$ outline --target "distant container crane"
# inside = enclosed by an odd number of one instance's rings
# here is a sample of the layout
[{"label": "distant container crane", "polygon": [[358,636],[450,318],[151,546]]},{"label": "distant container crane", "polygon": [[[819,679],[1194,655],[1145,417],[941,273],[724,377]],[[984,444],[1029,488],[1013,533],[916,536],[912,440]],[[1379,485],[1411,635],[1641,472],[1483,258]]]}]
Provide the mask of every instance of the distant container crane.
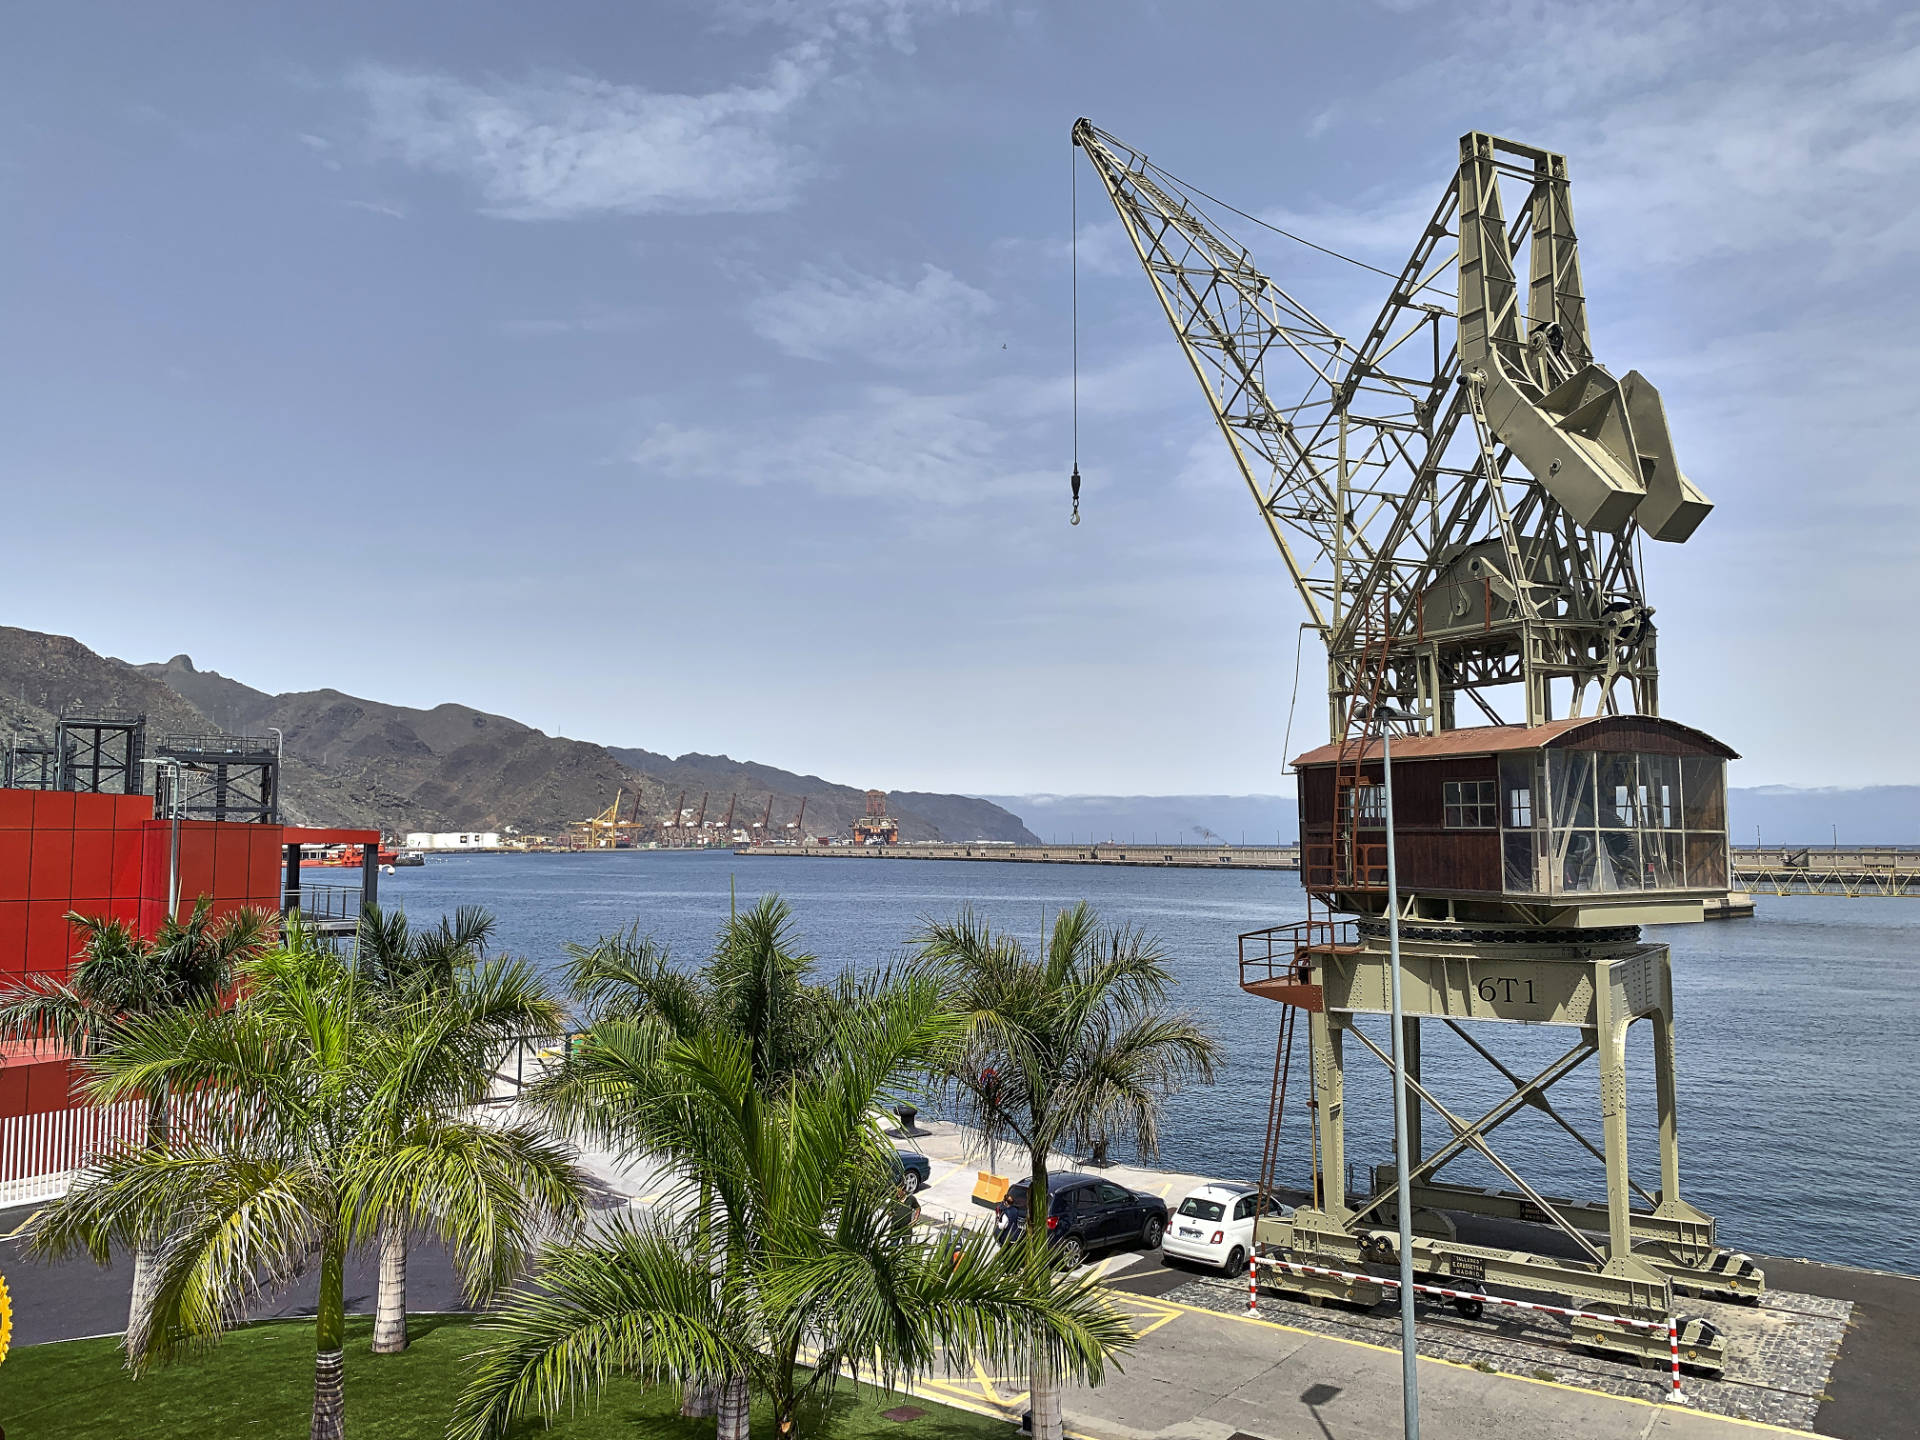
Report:
[{"label": "distant container crane", "polygon": [[623,820],[624,786],[617,791],[613,801],[604,811],[572,824],[575,848],[590,849],[630,848],[636,841],[641,828],[638,818],[638,796],[637,791],[632,816]]}]

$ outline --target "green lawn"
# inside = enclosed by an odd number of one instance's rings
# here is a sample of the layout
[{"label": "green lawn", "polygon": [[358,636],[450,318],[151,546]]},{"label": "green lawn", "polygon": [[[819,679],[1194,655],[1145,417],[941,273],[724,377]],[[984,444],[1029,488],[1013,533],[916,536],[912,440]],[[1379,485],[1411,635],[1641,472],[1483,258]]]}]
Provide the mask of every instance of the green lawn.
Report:
[{"label": "green lawn", "polygon": [[[308,1431],[314,1342],[311,1322],[276,1322],[238,1329],[212,1351],[135,1381],[124,1373],[115,1339],[82,1340],[14,1350],[0,1366],[0,1424],[8,1440],[97,1440],[134,1435],[143,1440],[238,1440],[242,1437],[304,1437]],[[442,1435],[455,1394],[484,1338],[465,1317],[411,1316],[412,1347],[402,1356],[374,1357],[370,1352],[371,1319],[348,1317],[345,1414],[350,1440],[405,1440]],[[841,1440],[1012,1440],[1017,1434],[1007,1423],[842,1382],[827,1414],[804,1418],[802,1434]],[[651,1440],[712,1440],[715,1422],[682,1420],[677,1414],[678,1392],[617,1380],[595,1404],[545,1430],[536,1419],[515,1432],[573,1440],[644,1436]],[[885,1419],[879,1411],[910,1403],[926,1413],[903,1424]],[[772,1421],[756,1404],[752,1422],[755,1435],[770,1434]]]}]

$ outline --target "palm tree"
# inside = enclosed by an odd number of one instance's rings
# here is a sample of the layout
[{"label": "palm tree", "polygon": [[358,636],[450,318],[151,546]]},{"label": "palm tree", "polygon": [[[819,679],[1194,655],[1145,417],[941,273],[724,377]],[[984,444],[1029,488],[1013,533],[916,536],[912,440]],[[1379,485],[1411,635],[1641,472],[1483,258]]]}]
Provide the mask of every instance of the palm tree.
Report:
[{"label": "palm tree", "polygon": [[[213,919],[210,899],[202,896],[185,922],[168,915],[152,939],[141,937],[125,922],[71,913],[66,917],[84,936],[77,962],[66,977],[45,974],[13,979],[0,990],[0,1040],[55,1042],[77,1057],[96,1054],[111,1047],[123,1026],[138,1018],[168,1015],[203,1016],[224,1003],[231,990],[236,967],[261,953],[271,939],[276,921],[266,912],[244,908]],[[140,1325],[151,1296],[154,1250],[152,1236],[133,1236],[134,1273],[129,1309],[129,1332]],[[169,1114],[164,1091],[142,1095],[147,1104],[143,1143],[150,1149],[166,1144]]]},{"label": "palm tree", "polygon": [[194,1096],[193,1123],[177,1127],[161,1148],[123,1147],[98,1158],[67,1197],[44,1210],[28,1231],[30,1251],[48,1259],[84,1250],[103,1262],[114,1242],[151,1234],[160,1240],[152,1309],[126,1340],[135,1370],[166,1361],[185,1347],[208,1344],[246,1315],[254,1299],[319,1265],[312,1440],[343,1437],[344,1262],[393,1216],[446,1242],[475,1302],[493,1295],[520,1272],[544,1226],[571,1222],[581,1211],[581,1183],[565,1148],[534,1127],[466,1118],[459,1111],[484,1095],[490,1055],[473,1038],[472,1011],[507,992],[538,989],[523,965],[495,964],[452,998],[399,1005],[377,996],[342,958],[321,947],[295,920],[282,945],[240,968],[237,1004],[213,1015],[156,1014],[127,1023],[108,1049],[84,1061],[86,1092],[99,1104],[154,1093]]},{"label": "palm tree", "polygon": [[[513,1043],[560,1034],[565,1022],[561,1008],[542,988],[504,981],[522,972],[494,969],[474,977],[497,922],[483,907],[459,907],[450,923],[444,915],[434,928],[413,929],[403,911],[384,912],[376,904],[362,910],[354,966],[369,988],[390,1003],[402,1005],[459,998],[453,1012],[464,1016],[468,1031],[459,1042],[490,1058]],[[401,1353],[408,1347],[406,1296],[409,1232],[396,1216],[382,1222],[372,1350],[377,1354]],[[397,1128],[410,1118],[396,1113],[390,1118]]]},{"label": "palm tree", "polygon": [[[852,988],[831,989],[811,982],[815,958],[799,949],[789,906],[771,894],[726,922],[708,959],[696,974],[677,969],[664,949],[642,934],[636,924],[587,946],[568,945],[567,984],[593,1028],[584,1047],[533,1093],[559,1123],[630,1155],[644,1149],[634,1135],[636,1083],[644,1091],[659,1048],[668,1038],[689,1039],[711,1030],[740,1036],[747,1042],[750,1072],[762,1094],[774,1095],[822,1061],[833,1015],[853,1001]],[[697,1371],[685,1375],[681,1414],[694,1419],[717,1413],[725,1376]],[[725,1242],[710,1219],[702,1219],[694,1239],[703,1253],[716,1255]],[[701,1185],[694,1198],[696,1215],[711,1217],[712,1187]]]},{"label": "palm tree", "polygon": [[871,1111],[902,1079],[950,1046],[960,1033],[932,985],[898,984],[835,1017],[822,1047],[832,1057],[770,1092],[756,1076],[754,1039],[737,1029],[710,1026],[684,1038],[627,1021],[596,1028],[584,1048],[632,1144],[668,1161],[679,1181],[664,1208],[645,1219],[621,1219],[589,1243],[555,1246],[543,1254],[531,1291],[512,1300],[495,1326],[501,1336],[458,1403],[450,1435],[460,1440],[499,1436],[522,1414],[552,1415],[615,1374],[723,1377],[717,1440],[746,1440],[748,1399],[756,1388],[768,1396],[781,1440],[792,1437],[809,1399],[832,1387],[844,1366],[891,1384],[945,1365],[996,1364],[1039,1343],[1056,1371],[1098,1380],[1108,1359],[1133,1343],[1129,1326],[1090,1283],[1063,1279],[1027,1246],[997,1251],[983,1234],[956,1245],[927,1243],[914,1234]]},{"label": "palm tree", "polygon": [[[1221,1048],[1190,1016],[1163,1009],[1171,978],[1158,943],[1131,927],[1106,927],[1084,902],[1056,916],[1037,957],[966,908],[952,923],[929,923],[920,938],[914,969],[937,983],[951,1008],[969,1022],[968,1040],[944,1071],[942,1088],[963,1117],[992,1143],[1009,1141],[1027,1149],[1030,1159],[1026,1243],[1037,1250],[1046,1244],[1050,1156],[1068,1145],[1130,1137],[1144,1157],[1157,1152],[1159,1102],[1191,1076],[1210,1083]],[[1061,1440],[1061,1380],[1046,1346],[1034,1347],[1029,1377],[1034,1440]]]}]

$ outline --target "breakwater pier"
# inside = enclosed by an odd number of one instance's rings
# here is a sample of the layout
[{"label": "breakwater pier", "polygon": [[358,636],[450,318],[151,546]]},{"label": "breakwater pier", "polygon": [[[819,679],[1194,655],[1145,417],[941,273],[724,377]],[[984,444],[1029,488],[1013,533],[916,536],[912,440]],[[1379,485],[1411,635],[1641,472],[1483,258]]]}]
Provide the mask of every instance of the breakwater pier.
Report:
[{"label": "breakwater pier", "polygon": [[963,843],[915,843],[888,845],[829,845],[813,844],[742,846],[733,853],[745,856],[778,856],[847,859],[932,860],[1127,865],[1166,868],[1199,868],[1253,870],[1299,870],[1299,846],[1212,846],[1100,843],[1031,846],[986,842]]},{"label": "breakwater pier", "polygon": [[[922,842],[890,845],[782,844],[737,847],[735,855],[761,857],[807,857],[852,860],[933,860],[1296,871],[1301,867],[1299,846],[1170,845],[1115,842],[1027,845],[975,841],[966,843]],[[1728,854],[1735,901],[1712,911],[1717,916],[1751,913],[1750,894],[1920,897],[1920,847],[1850,847],[1845,849],[1733,847]]]}]

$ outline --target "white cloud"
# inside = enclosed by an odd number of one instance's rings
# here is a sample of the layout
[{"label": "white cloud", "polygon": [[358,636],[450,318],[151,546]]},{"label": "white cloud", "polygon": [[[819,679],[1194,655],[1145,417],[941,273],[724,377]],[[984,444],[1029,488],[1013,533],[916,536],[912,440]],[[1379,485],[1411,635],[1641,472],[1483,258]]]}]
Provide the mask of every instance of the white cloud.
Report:
[{"label": "white cloud", "polygon": [[844,37],[862,41],[883,39],[901,51],[912,51],[914,26],[926,19],[954,17],[989,9],[994,0],[721,0],[715,7],[719,20],[742,28],[765,24],[816,37]]},{"label": "white cloud", "polygon": [[767,211],[785,207],[812,168],[808,155],[787,137],[786,120],[826,74],[825,54],[819,46],[805,42],[777,58],[760,81],[700,94],[662,93],[575,75],[477,85],[445,75],[370,65],[354,70],[348,83],[366,99],[370,135],[381,149],[413,167],[456,176],[477,185],[490,213],[514,219],[564,219],[599,213],[682,214]]},{"label": "white cloud", "polygon": [[1033,467],[1036,435],[1035,417],[1008,414],[1006,388],[998,383],[970,391],[927,393],[890,386],[865,387],[845,405],[743,432],[661,423],[629,455],[635,464],[674,479],[769,484],[799,483],[827,495],[908,501],[950,509],[1034,491],[1034,487],[1060,484],[1060,475]]},{"label": "white cloud", "polygon": [[797,282],[755,301],[750,317],[752,328],[790,354],[816,360],[844,357],[897,368],[928,368],[976,359],[990,344],[983,323],[996,307],[992,297],[929,263],[912,285],[863,274],[834,274],[810,267]]}]

